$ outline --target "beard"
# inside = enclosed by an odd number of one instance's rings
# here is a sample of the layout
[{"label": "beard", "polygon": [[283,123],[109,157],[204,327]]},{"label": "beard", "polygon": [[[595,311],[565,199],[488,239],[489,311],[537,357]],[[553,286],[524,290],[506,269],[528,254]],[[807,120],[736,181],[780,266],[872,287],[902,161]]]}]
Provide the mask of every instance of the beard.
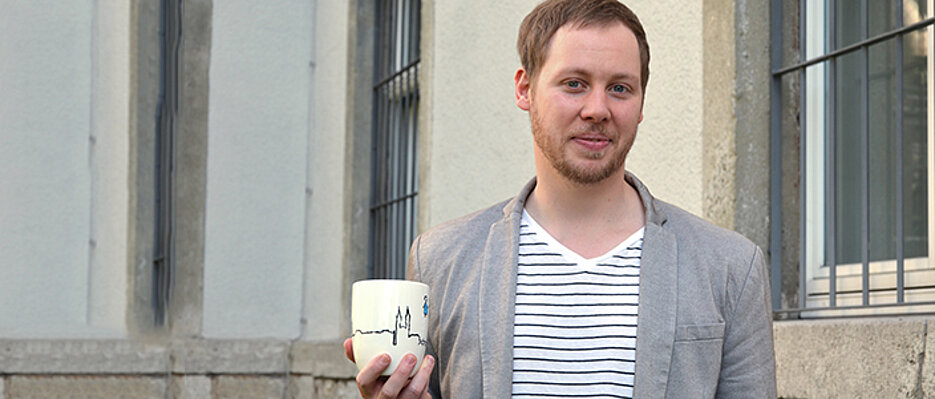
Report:
[{"label": "beard", "polygon": [[[594,167],[589,167],[582,165],[576,165],[564,149],[565,144],[572,135],[567,136],[558,132],[548,132],[538,112],[534,108],[530,110],[531,125],[535,143],[554,169],[571,182],[581,185],[588,185],[600,182],[608,178],[621,169],[636,135],[619,134],[615,137],[606,133],[606,129],[602,125],[591,124],[573,133],[597,132],[611,139],[612,143],[623,144],[619,149],[609,148],[607,152],[600,153],[588,152],[585,157],[596,160],[602,157],[610,157],[606,161]],[[624,139],[622,143],[617,142]]]}]

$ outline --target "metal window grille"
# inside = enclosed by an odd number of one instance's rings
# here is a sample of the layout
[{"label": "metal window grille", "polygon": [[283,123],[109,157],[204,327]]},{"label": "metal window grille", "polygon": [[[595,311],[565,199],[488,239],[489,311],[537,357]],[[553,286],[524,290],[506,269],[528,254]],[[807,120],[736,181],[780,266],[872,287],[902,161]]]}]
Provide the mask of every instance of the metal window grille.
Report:
[{"label": "metal window grille", "polygon": [[153,263],[153,278],[152,297],[154,312],[154,324],[161,327],[165,324],[172,288],[173,272],[173,182],[175,125],[179,104],[179,76],[181,61],[180,53],[182,10],[181,0],[161,0],[160,33],[161,38],[160,93],[155,145],[155,173],[156,177],[155,198],[155,223]]},{"label": "metal window grille", "polygon": [[404,278],[409,247],[415,236],[418,193],[417,142],[418,135],[417,124],[419,100],[418,79],[419,65],[420,0],[378,0],[376,9],[375,72],[373,119],[372,194],[370,213],[370,274],[372,278]]},{"label": "metal window grille", "polygon": [[[933,257],[931,204],[932,142],[933,77],[932,58],[935,54],[932,0],[771,0],[771,46],[770,209],[770,261],[773,308],[778,317],[847,315],[838,311],[879,308],[935,305],[935,300],[909,300],[906,289],[932,289],[935,281],[917,281],[907,286],[907,262],[923,258],[930,269]],[[926,64],[909,53],[922,47]],[[906,18],[913,14],[905,7],[913,7],[919,18]],[[843,288],[839,280],[855,283]],[[817,274],[823,276],[820,284],[815,284]],[[847,265],[850,274],[840,272]]]}]

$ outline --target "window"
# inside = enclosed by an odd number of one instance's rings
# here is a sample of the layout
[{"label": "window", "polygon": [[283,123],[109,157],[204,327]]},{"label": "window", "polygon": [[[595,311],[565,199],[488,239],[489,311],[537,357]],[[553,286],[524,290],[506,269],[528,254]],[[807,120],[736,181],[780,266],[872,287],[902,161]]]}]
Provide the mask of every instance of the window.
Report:
[{"label": "window", "polygon": [[[818,316],[935,311],[935,223],[935,104],[932,26],[933,0],[845,1],[841,0],[773,1],[772,171],[772,230],[771,247],[775,306],[779,313]],[[782,251],[798,252],[792,257]]]},{"label": "window", "polygon": [[418,192],[417,148],[418,131],[417,126],[419,99],[418,91],[420,8],[420,0],[378,0],[376,16],[374,107],[371,204],[370,213],[370,275],[374,278],[404,278],[409,247],[415,236]]}]

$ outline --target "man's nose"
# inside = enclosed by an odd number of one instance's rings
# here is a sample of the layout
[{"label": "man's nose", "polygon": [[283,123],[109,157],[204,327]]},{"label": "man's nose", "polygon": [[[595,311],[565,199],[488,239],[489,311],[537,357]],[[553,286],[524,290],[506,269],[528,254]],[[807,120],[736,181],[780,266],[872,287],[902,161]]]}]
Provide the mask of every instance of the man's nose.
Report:
[{"label": "man's nose", "polygon": [[608,99],[606,95],[603,91],[596,90],[589,92],[585,99],[580,114],[581,118],[591,122],[603,122],[610,118],[610,111],[607,104]]}]

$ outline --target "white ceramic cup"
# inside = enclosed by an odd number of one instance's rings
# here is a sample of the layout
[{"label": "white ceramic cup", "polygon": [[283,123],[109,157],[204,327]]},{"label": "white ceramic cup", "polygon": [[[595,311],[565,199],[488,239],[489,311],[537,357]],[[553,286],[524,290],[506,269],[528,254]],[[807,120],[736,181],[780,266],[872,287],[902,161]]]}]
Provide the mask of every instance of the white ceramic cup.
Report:
[{"label": "white ceramic cup", "polygon": [[392,361],[382,374],[387,376],[393,373],[406,353],[412,353],[417,357],[417,363],[410,376],[413,376],[420,366],[426,349],[429,305],[429,287],[425,284],[417,282],[400,280],[363,280],[354,283],[352,287],[352,308],[353,350],[358,370],[362,370],[373,358],[383,353],[389,354]]}]

